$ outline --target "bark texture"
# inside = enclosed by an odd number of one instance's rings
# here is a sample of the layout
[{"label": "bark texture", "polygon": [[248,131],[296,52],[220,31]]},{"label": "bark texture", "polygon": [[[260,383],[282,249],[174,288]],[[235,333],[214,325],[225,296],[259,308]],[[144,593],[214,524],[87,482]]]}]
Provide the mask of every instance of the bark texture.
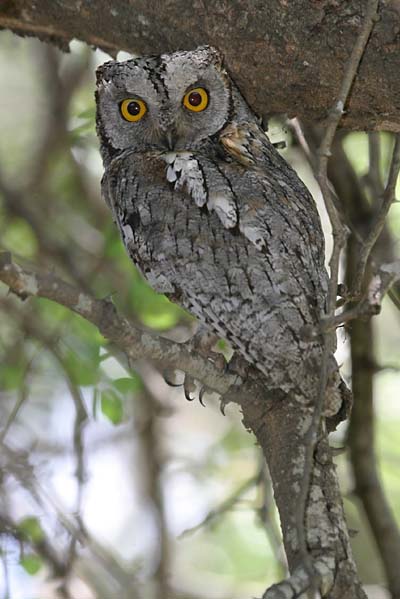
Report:
[{"label": "bark texture", "polygon": [[[140,54],[154,54],[181,49],[190,49],[202,44],[216,45],[222,52],[236,81],[255,111],[263,117],[280,112],[298,116],[311,123],[324,118],[340,85],[345,65],[361,27],[367,4],[365,0],[314,0],[307,2],[300,0],[270,0],[266,3],[243,0],[239,2],[200,0],[189,2],[178,0],[163,3],[141,0],[117,0],[111,3],[107,0],[72,0],[64,3],[51,0],[7,0],[0,5],[0,27],[8,28],[22,35],[32,35],[67,49],[70,39],[77,38],[115,55],[121,49]],[[400,131],[400,5],[398,0],[381,0],[379,18],[361,64],[342,123],[350,128]]]},{"label": "bark texture", "polygon": [[[263,450],[269,467],[274,488],[274,495],[280,513],[285,549],[291,573],[291,577],[285,582],[275,585],[266,592],[263,599],[278,599],[304,597],[311,583],[298,548],[295,529],[295,517],[298,504],[298,492],[304,466],[304,435],[299,427],[299,422],[307,423],[313,414],[310,407],[302,406],[297,402],[275,402],[266,406],[264,397],[243,403],[244,422],[255,434]],[[314,569],[320,576],[320,596],[332,599],[365,599],[366,596],[359,583],[355,565],[353,561],[336,471],[326,435],[322,434],[314,452],[311,483],[306,512],[305,524],[308,549],[313,560]]]}]

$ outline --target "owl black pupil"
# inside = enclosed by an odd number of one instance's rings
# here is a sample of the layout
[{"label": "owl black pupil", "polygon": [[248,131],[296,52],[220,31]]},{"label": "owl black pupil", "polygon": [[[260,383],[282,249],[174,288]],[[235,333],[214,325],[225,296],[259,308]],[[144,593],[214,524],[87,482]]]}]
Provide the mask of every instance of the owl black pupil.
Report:
[{"label": "owl black pupil", "polygon": [[188,99],[190,105],[195,106],[195,107],[200,105],[202,101],[202,97],[200,93],[198,92],[191,92]]},{"label": "owl black pupil", "polygon": [[140,112],[141,109],[139,104],[135,101],[132,101],[128,103],[127,109],[128,113],[133,116],[137,116]]}]

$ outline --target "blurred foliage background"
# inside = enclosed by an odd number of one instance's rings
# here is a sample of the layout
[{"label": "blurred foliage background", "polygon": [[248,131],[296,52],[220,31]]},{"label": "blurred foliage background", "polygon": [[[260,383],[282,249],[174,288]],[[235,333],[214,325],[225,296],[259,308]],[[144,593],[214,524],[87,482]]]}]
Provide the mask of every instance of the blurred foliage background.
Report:
[{"label": "blurred foliage background", "polygon": [[[169,387],[149,363],[139,362],[132,372],[93,326],[59,305],[40,299],[21,301],[0,284],[0,591],[3,599],[112,598],[240,599],[259,595],[285,572],[285,562],[269,480],[253,437],[243,429],[236,407],[229,406],[225,417],[220,414],[218,397],[207,395],[205,408],[196,400],[187,402],[180,387]],[[0,249],[10,251],[21,264],[54,272],[97,297],[112,297],[119,310],[135,323],[182,338],[194,329],[191,317],[147,286],[126,256],[109,213],[99,194],[102,169],[94,123],[94,69],[110,57],[75,41],[68,56],[38,41],[0,33]],[[380,316],[373,320],[377,369],[374,380],[377,451],[382,481],[396,518],[400,519],[400,490],[398,436],[400,421],[400,312],[388,299]],[[355,531],[353,545],[361,576],[371,597],[385,597],[381,562],[354,491],[346,450],[336,458],[350,527]],[[288,123],[274,122],[269,129],[273,139],[287,141],[283,154],[308,185],[319,205],[330,251],[329,228],[308,162]],[[349,133],[342,137],[343,147],[360,181],[368,171],[368,139],[365,133]],[[347,333],[339,332],[338,359],[351,383]],[[400,209],[396,202],[388,218],[392,235],[400,239]],[[391,139],[382,133],[382,176],[386,173]],[[331,437],[333,446],[345,445],[346,424]]]}]

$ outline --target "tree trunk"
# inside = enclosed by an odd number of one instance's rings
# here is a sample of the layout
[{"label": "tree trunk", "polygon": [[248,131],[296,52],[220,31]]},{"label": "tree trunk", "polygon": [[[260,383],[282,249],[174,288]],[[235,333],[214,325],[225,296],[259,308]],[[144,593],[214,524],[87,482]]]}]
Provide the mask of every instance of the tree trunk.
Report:
[{"label": "tree trunk", "polygon": [[[274,494],[280,516],[284,543],[291,576],[286,582],[271,587],[264,596],[265,599],[271,599],[287,597],[297,597],[307,589],[308,578],[298,547],[296,527],[296,515],[299,498],[299,491],[304,469],[304,457],[305,437],[312,414],[312,407],[302,405],[297,401],[266,402],[253,397],[244,399],[242,405],[244,424],[254,432],[263,451],[269,467],[274,489]],[[326,433],[322,433],[314,453],[311,485],[307,503],[306,528],[307,545],[313,560],[313,567],[321,575],[323,596],[332,599],[364,599],[366,596],[359,582],[351,551],[337,475]]]}]

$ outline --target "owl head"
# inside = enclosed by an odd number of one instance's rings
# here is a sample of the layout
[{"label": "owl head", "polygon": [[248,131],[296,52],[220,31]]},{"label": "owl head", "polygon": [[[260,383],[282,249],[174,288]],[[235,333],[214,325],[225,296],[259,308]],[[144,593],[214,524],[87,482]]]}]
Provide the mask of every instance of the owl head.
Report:
[{"label": "owl head", "polygon": [[205,140],[213,137],[231,120],[233,115],[254,119],[247,105],[234,85],[223,65],[221,54],[215,48],[204,46],[192,51],[182,51],[158,56],[142,57],[123,62],[109,61],[97,69],[97,130],[102,143],[103,160],[107,160],[126,149],[137,151],[152,151],[193,150]]}]

